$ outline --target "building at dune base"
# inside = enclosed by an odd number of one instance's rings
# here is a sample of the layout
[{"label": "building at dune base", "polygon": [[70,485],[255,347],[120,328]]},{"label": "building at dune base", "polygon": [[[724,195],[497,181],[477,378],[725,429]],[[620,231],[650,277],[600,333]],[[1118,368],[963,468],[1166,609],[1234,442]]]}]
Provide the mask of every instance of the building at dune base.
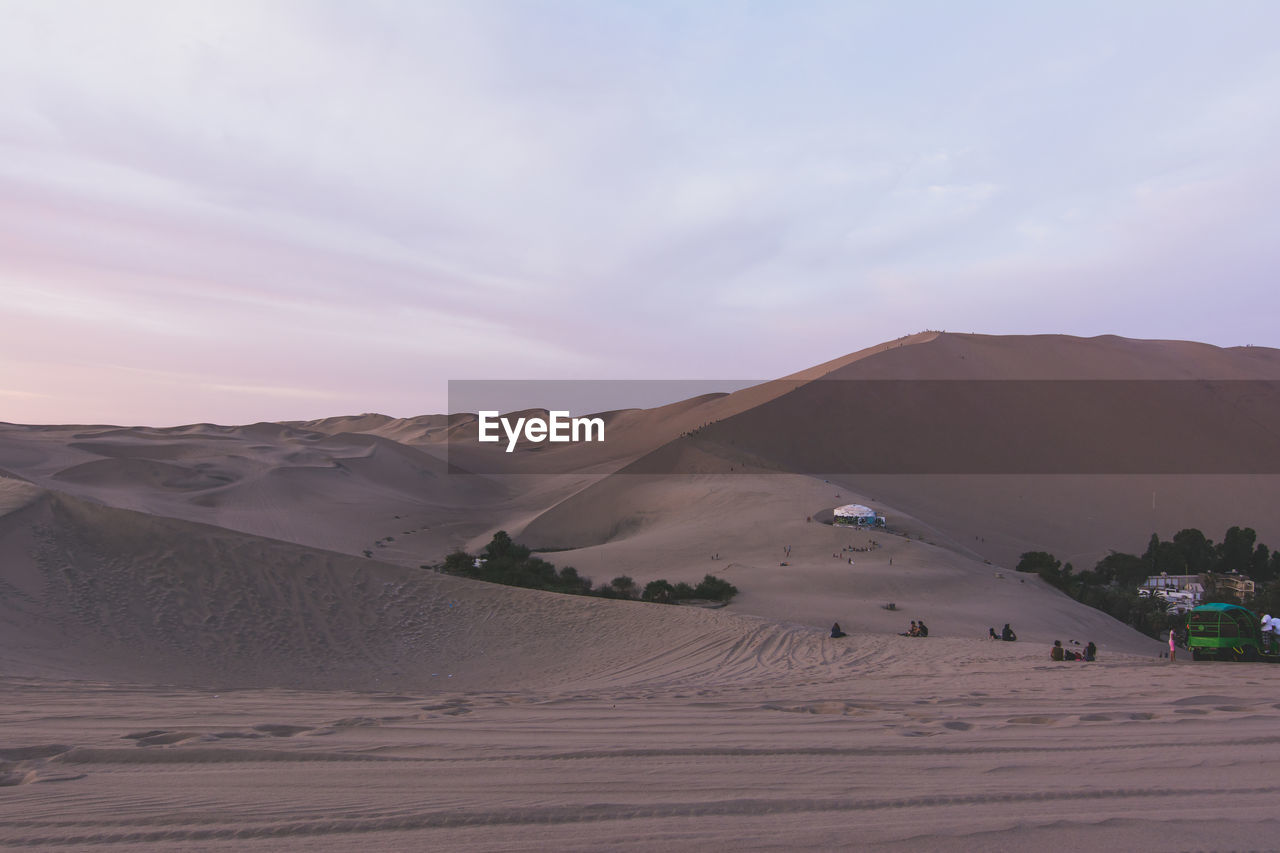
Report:
[{"label": "building at dune base", "polygon": [[867,527],[883,527],[887,524],[884,516],[877,515],[875,511],[868,507],[858,504],[851,504],[835,508],[834,513],[834,524],[846,526]]},{"label": "building at dune base", "polygon": [[1138,588],[1138,596],[1158,598],[1167,603],[1166,612],[1171,615],[1183,615],[1202,603],[1204,594],[1203,576],[1199,574],[1169,575],[1163,572],[1159,575],[1149,576]]},{"label": "building at dune base", "polygon": [[1206,592],[1206,588],[1232,596],[1241,603],[1255,593],[1255,582],[1236,573],[1213,573],[1172,575],[1162,573],[1147,578],[1138,588],[1139,596],[1160,598],[1168,603],[1169,614],[1182,614],[1201,604]]}]

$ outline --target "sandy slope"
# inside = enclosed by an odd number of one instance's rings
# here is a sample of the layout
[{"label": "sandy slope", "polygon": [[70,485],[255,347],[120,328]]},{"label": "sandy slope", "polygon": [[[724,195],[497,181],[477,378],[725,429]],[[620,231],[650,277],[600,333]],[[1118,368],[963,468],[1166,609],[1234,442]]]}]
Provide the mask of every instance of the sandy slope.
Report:
[{"label": "sandy slope", "polygon": [[[1198,527],[1216,541],[1230,525],[1253,526],[1262,541],[1280,542],[1280,522],[1271,510],[1280,499],[1280,476],[1272,474],[1177,474],[855,473],[885,445],[929,447],[934,435],[945,442],[938,458],[945,461],[949,445],[999,464],[1009,442],[979,432],[957,433],[952,415],[963,400],[942,397],[922,401],[924,417],[900,423],[892,410],[867,411],[857,396],[866,389],[850,380],[1021,380],[1034,379],[1149,380],[1178,379],[1273,380],[1280,377],[1280,351],[1252,347],[1227,350],[1189,342],[1135,341],[1107,336],[1088,340],[1061,336],[1003,337],[942,334],[909,341],[845,363],[743,411],[726,416],[692,436],[679,437],[625,467],[618,474],[571,497],[529,524],[531,543],[597,545],[611,537],[598,526],[584,525],[601,504],[624,506],[653,501],[646,476],[752,470],[813,471],[852,492],[873,496],[888,516],[912,516],[928,526],[934,534],[998,565],[1011,566],[1025,550],[1047,550],[1087,568],[1111,550],[1142,551],[1152,531],[1168,538],[1184,527]],[[1261,444],[1275,447],[1274,423],[1280,420],[1280,397],[1256,400],[1257,420],[1231,418],[1208,390],[1200,406],[1170,415],[1177,441],[1156,450],[1156,458],[1176,459],[1192,444],[1205,456],[1234,462],[1247,471]],[[1125,450],[1147,446],[1150,412],[1138,411],[1120,424],[1127,434],[1082,432],[1082,425],[1107,412],[1084,412],[1091,386],[1084,386],[1081,410],[1066,410],[1060,419],[1041,419],[1015,437],[1041,462],[1074,451],[1110,470],[1125,465]],[[992,417],[1015,424],[1027,417],[1012,410]],[[623,496],[633,488],[645,495],[638,500]],[[962,399],[968,386],[953,383]]]},{"label": "sandy slope", "polygon": [[[592,500],[571,517],[555,513],[573,533],[597,544],[548,554],[547,558],[603,581],[624,573],[642,584],[657,578],[695,583],[709,572],[730,581],[742,591],[730,609],[794,624],[824,627],[838,620],[846,629],[891,632],[904,631],[910,619],[922,618],[940,635],[978,637],[1011,621],[1020,634],[1037,641],[1078,638],[1133,652],[1151,653],[1153,643],[1096,611],[1084,608],[1039,581],[982,561],[916,519],[894,516],[895,533],[855,531],[807,520],[833,504],[871,499],[810,478],[774,475],[623,476],[592,487]],[[523,537],[533,545],[549,535],[545,516],[524,530]],[[630,527],[618,528],[618,518],[630,519]],[[882,606],[891,601],[897,606],[891,613]]]},{"label": "sandy slope", "polygon": [[89,504],[73,498],[23,489],[22,499],[0,519],[0,549],[6,568],[0,611],[0,670],[7,674],[90,677],[188,684],[434,689],[446,684],[477,688],[556,684],[625,671],[633,682],[676,666],[715,679],[742,666],[744,635],[814,655],[822,632],[787,627],[722,612],[574,597],[488,585],[299,546],[204,525]]}]

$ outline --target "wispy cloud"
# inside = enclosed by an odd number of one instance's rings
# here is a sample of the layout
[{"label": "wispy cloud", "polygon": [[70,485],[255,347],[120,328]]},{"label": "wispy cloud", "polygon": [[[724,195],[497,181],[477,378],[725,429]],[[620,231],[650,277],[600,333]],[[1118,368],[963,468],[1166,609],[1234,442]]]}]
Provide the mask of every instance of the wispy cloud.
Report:
[{"label": "wispy cloud", "polygon": [[[5,398],[10,420],[242,420],[382,409],[401,416],[444,407],[448,377],[778,375],[922,327],[1186,336],[1222,343],[1274,343],[1274,242],[1280,137],[1280,61],[1272,45],[1280,14],[1275,4],[850,4],[813,0],[784,6],[589,2],[194,2],[9,0],[0,42],[0,298],[11,329],[0,341],[0,367],[27,396]],[[151,365],[202,379],[178,389],[135,372]],[[1168,309],[1167,299],[1212,291],[1194,312]]]}]

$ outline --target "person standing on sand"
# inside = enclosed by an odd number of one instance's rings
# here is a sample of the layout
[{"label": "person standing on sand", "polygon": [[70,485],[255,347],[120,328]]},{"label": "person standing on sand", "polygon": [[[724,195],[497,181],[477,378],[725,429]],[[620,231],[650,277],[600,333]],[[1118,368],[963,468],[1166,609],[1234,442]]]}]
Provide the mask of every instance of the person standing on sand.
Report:
[{"label": "person standing on sand", "polygon": [[1176,658],[1176,647],[1175,643],[1176,637],[1175,630],[1171,628],[1169,634],[1169,658],[1170,662],[1174,662]]}]

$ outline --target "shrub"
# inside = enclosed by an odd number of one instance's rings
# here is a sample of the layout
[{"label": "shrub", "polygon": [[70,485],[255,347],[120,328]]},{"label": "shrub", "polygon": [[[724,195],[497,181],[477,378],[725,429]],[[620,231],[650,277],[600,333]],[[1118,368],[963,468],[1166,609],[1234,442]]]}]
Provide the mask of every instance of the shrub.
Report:
[{"label": "shrub", "polygon": [[662,603],[671,603],[674,588],[667,580],[655,580],[648,583],[643,590],[641,597],[643,601]]},{"label": "shrub", "polygon": [[717,601],[729,601],[737,592],[737,588],[723,579],[707,574],[694,590],[695,596],[699,598]]},{"label": "shrub", "polygon": [[708,574],[696,588],[682,582],[674,586],[665,580],[656,580],[647,584],[641,592],[633,579],[625,575],[616,576],[611,582],[593,590],[591,578],[582,577],[574,567],[567,566],[558,570],[550,563],[532,555],[530,549],[514,542],[505,531],[498,531],[488,545],[482,549],[480,559],[462,550],[455,551],[446,556],[439,568],[447,573],[483,581],[563,593],[632,600],[638,596],[645,601],[667,603],[697,598],[728,602],[738,590],[727,582]]}]

